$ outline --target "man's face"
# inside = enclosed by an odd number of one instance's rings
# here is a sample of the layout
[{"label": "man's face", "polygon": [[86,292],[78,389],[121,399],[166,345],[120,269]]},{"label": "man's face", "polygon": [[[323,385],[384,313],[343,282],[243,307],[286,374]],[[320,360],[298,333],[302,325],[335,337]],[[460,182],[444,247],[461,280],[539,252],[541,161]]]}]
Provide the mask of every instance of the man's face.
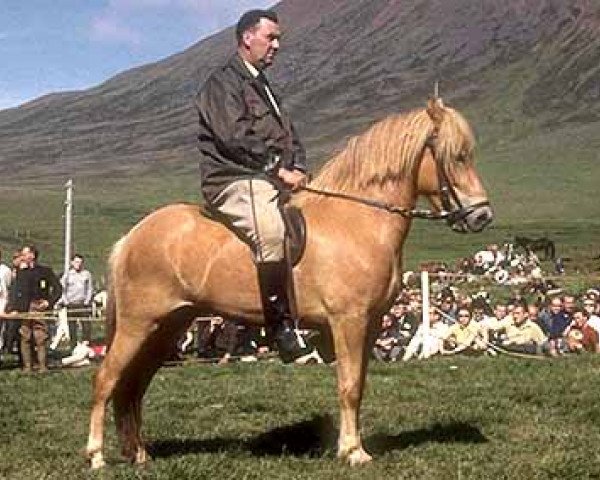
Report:
[{"label": "man's face", "polygon": [[553,299],[550,304],[550,311],[553,313],[557,313],[561,311],[562,307],[562,301],[559,299]]},{"label": "man's face", "polygon": [[496,318],[499,319],[503,319],[507,314],[507,309],[505,305],[499,304],[494,308],[494,313]]},{"label": "man's face", "polygon": [[469,311],[465,309],[460,309],[457,313],[457,318],[459,323],[464,326],[468,325],[471,319],[471,315]]},{"label": "man's face", "polygon": [[243,33],[242,40],[244,46],[244,50],[247,55],[246,60],[257,68],[261,69],[271,65],[279,49],[280,44],[281,32],[280,28],[278,24],[266,18],[261,18],[257,25]]},{"label": "man's face", "polygon": [[587,321],[587,317],[581,312],[575,312],[573,316],[573,319],[577,325],[577,326],[582,327],[584,326]]},{"label": "man's face", "polygon": [[77,271],[81,271],[83,267],[83,259],[79,257],[75,257],[71,262],[71,265],[73,269]]},{"label": "man's face", "polygon": [[572,313],[574,310],[576,305],[575,304],[575,298],[571,296],[565,296],[563,300],[564,308],[564,310],[568,313]]},{"label": "man's face", "polygon": [[584,299],[583,306],[586,311],[590,314],[594,313],[596,308],[595,301],[589,298],[585,298],[587,299]]},{"label": "man's face", "polygon": [[513,311],[512,313],[513,319],[515,324],[518,325],[522,324],[527,318],[527,316],[525,310],[522,306],[516,306]]},{"label": "man's face", "polygon": [[35,257],[33,251],[28,247],[24,247],[21,252],[23,261],[24,261],[29,264],[30,263],[32,263],[35,259]]},{"label": "man's face", "polygon": [[436,308],[434,307],[430,307],[428,311],[429,311],[430,321],[431,324],[438,322],[440,319],[440,315]]}]

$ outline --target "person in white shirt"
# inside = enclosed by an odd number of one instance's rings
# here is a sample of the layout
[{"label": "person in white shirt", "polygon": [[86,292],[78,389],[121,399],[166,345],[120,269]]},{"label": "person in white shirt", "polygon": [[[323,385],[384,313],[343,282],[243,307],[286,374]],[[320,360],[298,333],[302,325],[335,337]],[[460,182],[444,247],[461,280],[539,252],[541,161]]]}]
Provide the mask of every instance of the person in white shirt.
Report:
[{"label": "person in white shirt", "polygon": [[[82,336],[82,340],[89,342],[91,341],[91,323],[89,319],[91,312],[91,308],[93,293],[92,275],[88,270],[84,268],[84,257],[80,254],[76,254],[72,257],[70,269],[62,276],[61,281],[63,288],[63,295],[59,302],[61,306],[67,307],[70,316],[82,318],[81,324]],[[73,349],[77,344],[77,321],[68,321],[71,346]]]}]

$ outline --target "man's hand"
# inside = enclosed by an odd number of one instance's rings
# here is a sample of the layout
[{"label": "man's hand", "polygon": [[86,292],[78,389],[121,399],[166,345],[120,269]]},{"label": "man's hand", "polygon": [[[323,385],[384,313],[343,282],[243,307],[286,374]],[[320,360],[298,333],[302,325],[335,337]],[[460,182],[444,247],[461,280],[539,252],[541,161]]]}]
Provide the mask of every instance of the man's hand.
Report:
[{"label": "man's hand", "polygon": [[291,170],[283,168],[280,168],[277,173],[278,177],[283,181],[286,186],[290,187],[292,191],[296,191],[307,183],[307,177],[305,173],[300,170]]}]

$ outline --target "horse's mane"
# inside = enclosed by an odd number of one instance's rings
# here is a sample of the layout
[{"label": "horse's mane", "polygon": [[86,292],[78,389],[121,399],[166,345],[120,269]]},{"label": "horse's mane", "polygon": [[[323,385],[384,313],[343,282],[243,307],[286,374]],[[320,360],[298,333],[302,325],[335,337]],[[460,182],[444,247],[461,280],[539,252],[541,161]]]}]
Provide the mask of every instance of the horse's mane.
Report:
[{"label": "horse's mane", "polygon": [[[311,183],[311,187],[342,192],[360,191],[371,186],[383,186],[387,183],[401,180],[410,172],[420,157],[427,140],[436,127],[426,108],[401,114],[392,115],[376,123],[365,132],[350,139],[345,148],[333,156],[323,167],[318,175]],[[443,112],[439,126],[436,153],[445,163],[454,159],[460,154],[467,160],[471,159],[474,146],[474,137],[466,120],[454,109],[442,106]]]}]

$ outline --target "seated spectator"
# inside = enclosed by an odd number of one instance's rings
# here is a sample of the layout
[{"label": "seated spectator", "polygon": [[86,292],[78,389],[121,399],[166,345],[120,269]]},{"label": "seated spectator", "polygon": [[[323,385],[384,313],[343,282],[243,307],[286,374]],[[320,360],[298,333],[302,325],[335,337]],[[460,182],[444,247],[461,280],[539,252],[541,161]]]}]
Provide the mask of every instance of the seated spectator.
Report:
[{"label": "seated spectator", "polygon": [[596,329],[589,325],[589,313],[583,309],[575,309],[573,312],[573,319],[570,325],[566,328],[565,334],[567,345],[570,352],[579,353],[585,351],[596,353],[600,353],[599,333]]},{"label": "seated spectator", "polygon": [[495,329],[498,333],[495,343],[505,349],[518,352],[537,354],[541,353],[546,346],[547,338],[539,325],[528,318],[527,308],[519,303],[514,308],[511,315],[506,317],[500,321]]},{"label": "seated spectator", "polygon": [[477,322],[472,319],[472,314],[470,310],[461,306],[457,313],[457,322],[450,327],[446,336],[444,346],[446,354],[467,353],[481,353],[487,351],[487,340],[485,331],[480,326]]},{"label": "seated spectator", "polygon": [[457,306],[454,295],[450,290],[442,292],[439,303],[439,307],[442,320],[447,324],[453,324],[456,320]]},{"label": "seated spectator", "polygon": [[403,302],[398,302],[393,305],[389,313],[393,318],[398,330],[399,336],[399,341],[398,345],[403,350],[404,350],[413,336],[418,326],[417,317],[412,311],[409,311],[409,306]]},{"label": "seated spectator", "polygon": [[529,320],[535,323],[541,327],[540,310],[538,305],[532,303],[528,305],[527,310],[527,316]]},{"label": "seated spectator", "polygon": [[443,352],[443,344],[444,340],[447,336],[449,327],[441,319],[440,313],[436,307],[432,306],[429,309],[430,325],[429,332],[426,336],[422,322],[418,327],[415,333],[406,347],[402,360],[407,361],[416,356],[419,358],[426,358]]},{"label": "seated spectator", "polygon": [[574,312],[577,307],[575,295],[567,294],[563,296],[563,310],[567,317],[571,320]]},{"label": "seated spectator", "polygon": [[599,303],[595,300],[593,296],[586,295],[583,300],[583,308],[587,313],[589,317],[587,324],[594,329],[600,334],[600,316],[598,313],[598,307]]},{"label": "seated spectator", "polygon": [[548,336],[548,353],[552,356],[557,356],[565,352],[567,348],[564,336],[565,330],[570,323],[570,319],[563,310],[563,300],[559,297],[552,298],[548,307],[540,316],[543,331]]},{"label": "seated spectator", "polygon": [[400,344],[400,334],[397,323],[391,313],[389,313],[383,316],[380,333],[375,341],[373,349],[373,354],[376,359],[382,361],[396,361],[398,358],[402,350],[402,346]]},{"label": "seated spectator", "polygon": [[480,323],[483,328],[487,329],[489,333],[487,338],[489,339],[492,332],[496,330],[498,323],[502,321],[508,314],[508,308],[506,304],[502,303],[498,303],[494,306],[492,315],[485,316]]}]

